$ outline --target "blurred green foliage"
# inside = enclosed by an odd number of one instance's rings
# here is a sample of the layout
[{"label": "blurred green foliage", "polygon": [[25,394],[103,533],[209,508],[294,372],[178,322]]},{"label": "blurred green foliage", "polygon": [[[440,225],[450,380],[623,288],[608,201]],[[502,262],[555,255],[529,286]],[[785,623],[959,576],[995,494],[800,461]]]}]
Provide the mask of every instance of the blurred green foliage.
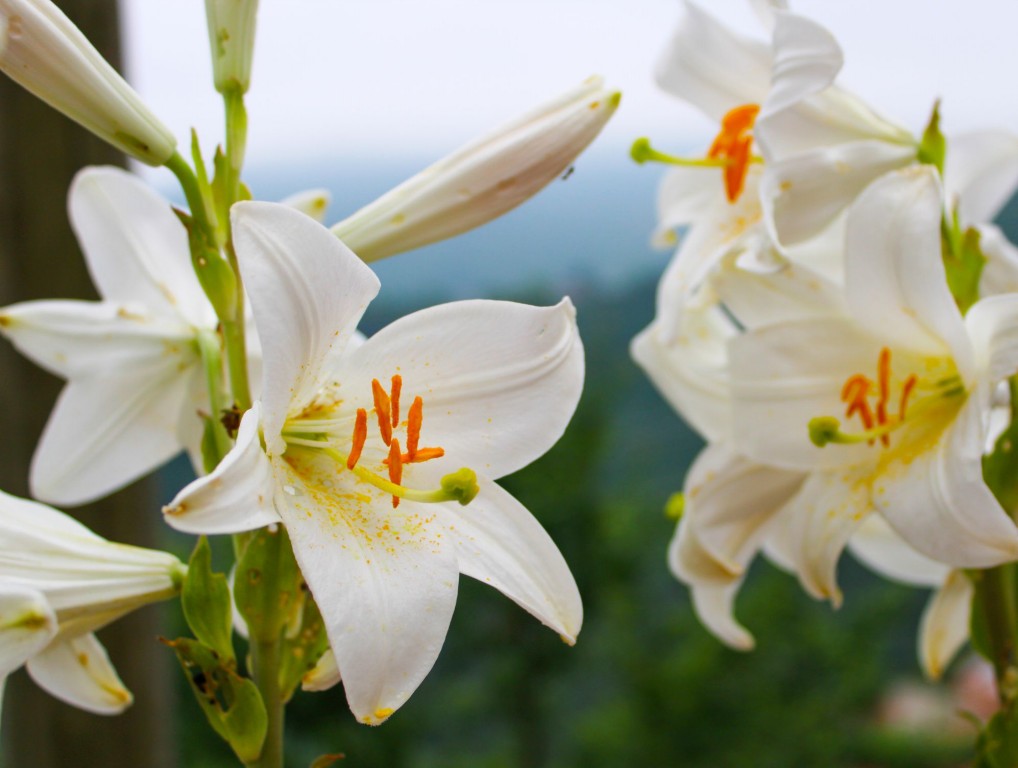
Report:
[{"label": "blurred green foliage", "polygon": [[[381,728],[358,725],[348,711],[341,687],[319,694],[297,694],[287,711],[288,765],[303,768],[324,752],[345,752],[339,766],[401,768],[610,768],[620,767],[752,768],[946,768],[963,764],[973,739],[916,737],[882,731],[875,724],[875,705],[892,678],[919,675],[914,648],[919,615],[927,594],[881,581],[845,559],[840,572],[847,600],[839,612],[806,597],[793,579],[762,562],[753,567],[738,605],[739,616],[756,637],[758,650],[747,655],[728,650],[698,625],[685,590],[667,571],[664,552],[675,525],[662,514],[666,498],[677,489],[700,443],[654,391],[626,354],[630,338],[652,318],[653,286],[648,284],[622,296],[573,291],[587,354],[587,388],[575,418],[561,442],[541,460],[502,482],[542,521],[569,561],[585,599],[586,621],[576,648],[570,648],[519,608],[489,588],[464,577],[449,636],[436,667],[406,705]],[[194,711],[182,712],[184,764],[195,768],[232,767],[232,755]],[[366,322],[371,332],[407,307],[373,309]],[[534,292],[521,300],[548,304],[558,297]]]}]

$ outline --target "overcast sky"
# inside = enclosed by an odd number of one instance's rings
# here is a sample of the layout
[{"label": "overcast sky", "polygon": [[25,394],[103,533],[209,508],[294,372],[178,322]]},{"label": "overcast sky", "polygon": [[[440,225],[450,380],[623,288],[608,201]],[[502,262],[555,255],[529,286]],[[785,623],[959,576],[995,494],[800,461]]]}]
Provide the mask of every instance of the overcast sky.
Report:
[{"label": "overcast sky", "polygon": [[[253,81],[249,102],[251,131],[249,162],[268,165],[288,158],[364,156],[381,153],[432,156],[450,149],[596,72],[624,91],[623,104],[596,152],[614,152],[645,133],[665,148],[706,140],[716,129],[697,114],[656,91],[651,78],[654,60],[681,14],[680,0],[262,0]],[[919,130],[936,96],[942,97],[945,126],[952,131],[991,125],[1018,129],[1018,48],[1013,35],[1018,26],[1018,3],[996,0],[801,0],[792,6],[826,24],[841,41],[848,59],[842,80],[887,115]],[[129,76],[152,107],[182,139],[193,124],[209,146],[220,140],[220,105],[211,88],[202,1],[193,0],[123,0],[127,28]],[[756,24],[745,0],[704,0],[703,5],[750,32]]]}]

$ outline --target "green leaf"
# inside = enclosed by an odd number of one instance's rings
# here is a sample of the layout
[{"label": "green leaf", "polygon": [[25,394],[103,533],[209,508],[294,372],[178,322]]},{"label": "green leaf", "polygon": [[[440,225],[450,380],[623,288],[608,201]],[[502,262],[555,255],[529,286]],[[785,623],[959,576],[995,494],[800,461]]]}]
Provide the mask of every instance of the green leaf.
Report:
[{"label": "green leaf", "polygon": [[1014,707],[1006,707],[995,714],[979,735],[976,746],[977,756],[974,768],[1015,768],[1018,764],[1018,721]]},{"label": "green leaf", "polygon": [[212,648],[198,641],[187,638],[180,638],[174,641],[163,641],[173,649],[210,724],[221,737],[228,742],[240,760],[247,764],[259,759],[267,730],[267,712],[259,692],[254,682],[237,674],[233,664],[224,665],[221,656]]},{"label": "green leaf", "polygon": [[944,171],[944,165],[946,157],[947,145],[946,139],[940,129],[939,99],[935,104],[929,121],[924,131],[918,152],[918,159],[920,163],[934,165],[942,175]]},{"label": "green leaf", "polygon": [[983,269],[987,260],[981,248],[981,236],[978,230],[971,227],[961,231],[956,212],[950,223],[945,220],[942,230],[942,255],[949,289],[963,315],[979,298],[979,285]]},{"label": "green leaf", "polygon": [[329,642],[321,615],[312,595],[304,585],[301,593],[303,605],[300,614],[300,620],[284,638],[280,670],[280,685],[284,702],[289,700],[305,675],[314,668],[329,646]]},{"label": "green leaf", "polygon": [[199,540],[192,554],[188,569],[188,575],[182,590],[182,606],[188,625],[198,640],[216,652],[218,656],[235,666],[236,662],[232,642],[232,614],[229,590],[226,577],[222,574],[213,572],[211,566],[211,552],[207,539],[203,536]]},{"label": "green leaf", "polygon": [[275,642],[280,636],[284,627],[297,620],[303,607],[303,580],[295,560],[287,533],[282,526],[260,529],[250,538],[237,564],[234,588],[234,599],[241,615],[245,619],[252,641]]}]

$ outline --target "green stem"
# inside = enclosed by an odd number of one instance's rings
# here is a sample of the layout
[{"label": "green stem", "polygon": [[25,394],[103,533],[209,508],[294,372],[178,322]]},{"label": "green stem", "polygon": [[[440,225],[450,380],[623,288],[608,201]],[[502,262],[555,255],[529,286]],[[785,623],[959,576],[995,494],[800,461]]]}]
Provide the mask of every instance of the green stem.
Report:
[{"label": "green stem", "polygon": [[258,760],[250,764],[248,768],[283,768],[283,733],[285,710],[282,692],[279,683],[279,675],[281,656],[281,644],[278,636],[270,641],[252,639],[250,647],[252,670],[252,677],[260,692],[267,711],[268,721],[266,736],[261,755]]},{"label": "green stem", "polygon": [[1018,648],[1018,609],[1016,603],[1014,564],[1007,564],[982,571],[977,592],[977,600],[984,617],[990,640],[992,659],[1001,702],[1004,706],[1015,698],[1016,652]]},{"label": "green stem", "polygon": [[247,114],[242,90],[236,89],[227,89],[223,94],[226,122],[226,150],[227,166],[230,175],[225,186],[227,197],[231,204],[241,199],[240,188],[240,180],[246,152],[247,124]]},{"label": "green stem", "polygon": [[209,242],[215,243],[215,233],[207,215],[205,203],[198,180],[193,170],[178,153],[174,152],[173,156],[165,163],[166,167],[176,176],[188,203],[191,215],[197,225],[207,236]]},{"label": "green stem", "polygon": [[239,321],[233,320],[223,322],[223,332],[225,343],[229,376],[232,396],[237,407],[242,413],[251,407],[251,400],[245,350],[245,329],[243,319]]},{"label": "green stem", "polygon": [[210,416],[215,438],[215,454],[213,458],[216,466],[232,448],[232,443],[220,419],[222,412],[228,408],[229,402],[223,389],[222,370],[222,357],[218,336],[211,331],[201,330],[196,334],[205,372],[211,412]]}]

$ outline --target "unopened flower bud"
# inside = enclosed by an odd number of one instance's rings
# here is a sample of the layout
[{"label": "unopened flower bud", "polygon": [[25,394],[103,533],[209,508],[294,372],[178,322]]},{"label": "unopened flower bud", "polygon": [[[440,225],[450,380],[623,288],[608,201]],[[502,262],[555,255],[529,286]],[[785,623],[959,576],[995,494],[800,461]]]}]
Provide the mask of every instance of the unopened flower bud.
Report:
[{"label": "unopened flower bud", "polygon": [[223,94],[232,89],[244,94],[249,88],[252,57],[255,34],[258,0],[206,0],[206,11],[215,85],[216,90]]},{"label": "unopened flower bud", "polygon": [[356,254],[368,262],[427,245],[473,229],[513,209],[561,175],[598,134],[619,104],[621,93],[605,89],[599,77],[592,77],[576,88],[434,164],[335,226],[331,229]]},{"label": "unopened flower bud", "polygon": [[112,145],[141,161],[156,166],[164,164],[174,153],[176,141],[173,135],[143,103],[138,95],[104,59],[75,25],[50,0],[0,0],[0,69],[33,94]]}]

